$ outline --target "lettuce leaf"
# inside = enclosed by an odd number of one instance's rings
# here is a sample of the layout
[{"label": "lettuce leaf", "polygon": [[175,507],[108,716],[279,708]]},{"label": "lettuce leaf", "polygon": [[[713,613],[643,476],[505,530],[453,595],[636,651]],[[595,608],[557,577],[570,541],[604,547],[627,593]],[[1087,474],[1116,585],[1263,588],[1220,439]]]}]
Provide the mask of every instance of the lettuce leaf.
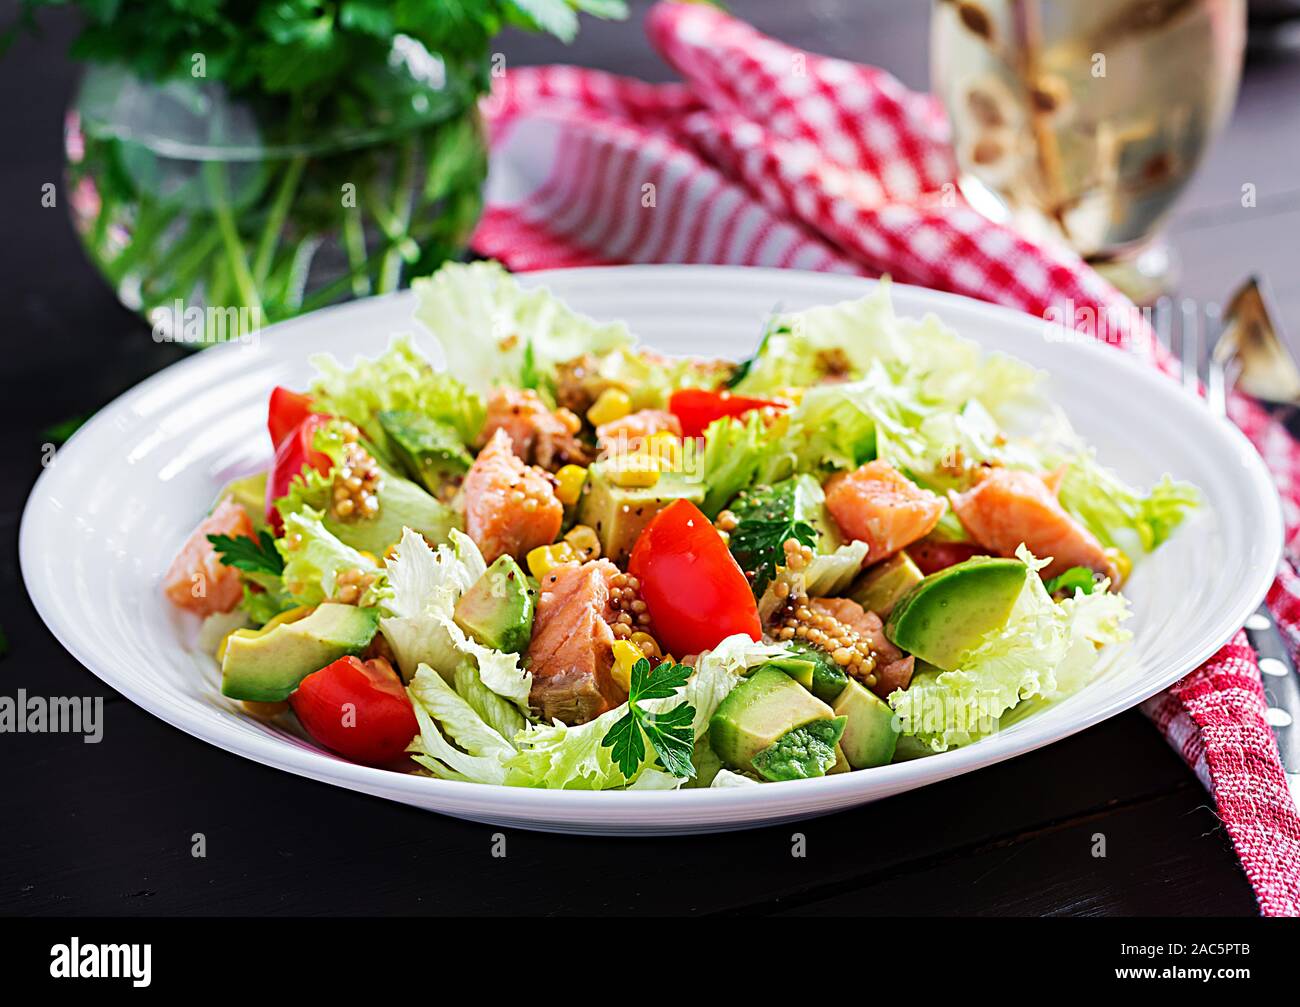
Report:
[{"label": "lettuce leaf", "polygon": [[[997,730],[1001,718],[1027,699],[1053,700],[1072,693],[1087,683],[1098,665],[1100,647],[1123,642],[1130,636],[1119,624],[1129,616],[1128,603],[1121,595],[1106,593],[1102,584],[1091,596],[1079,592],[1058,604],[1052,601],[1039,577],[1032,572],[1006,626],[989,634],[964,657],[959,668],[950,672],[927,668],[918,671],[907,689],[893,692],[888,701],[900,718],[904,736],[912,736],[930,751],[939,752],[971,742]],[[1033,572],[1046,566],[1022,548],[1018,554]]]},{"label": "lettuce leaf", "polygon": [[[379,626],[390,644],[405,678],[412,677],[421,665],[429,665],[447,680],[452,682],[466,657],[472,659],[483,687],[525,710],[531,686],[531,674],[520,668],[518,655],[487,648],[466,634],[452,619],[456,602],[486,571],[486,565],[477,546],[467,535],[452,529],[449,543],[440,545],[435,552],[419,533],[406,528],[393,558],[387,560],[387,588],[378,600],[384,613]],[[478,705],[486,707],[481,696]]]},{"label": "lettuce leaf", "polygon": [[1201,505],[1201,494],[1193,485],[1173,480],[1167,475],[1146,493],[1127,485],[1112,471],[1100,465],[1091,451],[1082,451],[1067,461],[1058,497],[1063,507],[1090,530],[1104,545],[1121,549],[1135,560],[1149,553],[1168,539],[1190,512]]},{"label": "lettuce leaf", "polygon": [[391,462],[394,453],[377,415],[383,410],[408,410],[417,412],[452,427],[466,444],[472,443],[484,425],[485,409],[482,399],[450,372],[437,370],[416,350],[409,337],[395,337],[384,353],[373,359],[358,359],[350,370],[328,353],[311,358],[319,374],[310,388],[317,409],[350,420],[357,425],[386,461]]},{"label": "lettuce leaf", "polygon": [[599,323],[572,310],[544,287],[524,288],[497,262],[479,262],[468,264],[448,263],[430,277],[413,281],[419,304],[414,314],[440,342],[448,369],[481,395],[500,383],[554,393],[555,365],[586,353],[601,354],[632,343],[632,338],[623,322]]},{"label": "lettuce leaf", "polygon": [[959,406],[972,399],[981,401],[996,414],[1036,397],[1043,377],[1031,367],[1002,354],[986,354],[976,343],[958,336],[931,314],[918,320],[895,316],[888,279],[862,298],[778,316],[736,391],[742,394],[771,394],[787,388],[815,386],[828,379],[853,381],[862,379],[876,366],[884,366],[892,383],[923,393],[931,402]]},{"label": "lettuce leaf", "polygon": [[833,597],[841,595],[847,590],[860,571],[869,551],[868,543],[856,540],[840,546],[830,553],[818,553],[803,571],[806,592],[812,597]]},{"label": "lettuce leaf", "polygon": [[338,574],[355,569],[375,576],[376,580],[362,600],[362,604],[373,604],[374,597],[382,588],[384,571],[361,553],[341,541],[323,526],[321,512],[304,506],[300,511],[288,514],[284,519],[284,535],[275,545],[286,562],[282,577],[284,589],[296,605],[316,605],[334,596]]}]

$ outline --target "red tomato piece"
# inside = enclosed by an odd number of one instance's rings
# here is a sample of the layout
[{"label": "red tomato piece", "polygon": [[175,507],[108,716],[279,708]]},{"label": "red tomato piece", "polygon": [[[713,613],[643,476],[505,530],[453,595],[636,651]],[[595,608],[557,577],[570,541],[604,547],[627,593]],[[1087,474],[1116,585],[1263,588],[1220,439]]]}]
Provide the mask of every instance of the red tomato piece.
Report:
[{"label": "red tomato piece", "polygon": [[359,763],[370,765],[386,765],[400,758],[419,729],[410,700],[397,674],[387,660],[378,657],[364,662],[356,657],[345,657],[304,678],[288,701],[306,731],[320,744]]},{"label": "red tomato piece", "polygon": [[315,449],[313,444],[316,433],[330,421],[331,417],[323,414],[310,414],[289,434],[285,437],[277,448],[272,468],[267,481],[266,506],[266,517],[277,536],[283,531],[283,523],[273,503],[286,494],[293,479],[308,465],[323,474],[328,474],[332,466],[329,456]]},{"label": "red tomato piece", "polygon": [[711,422],[724,417],[740,417],[753,410],[765,408],[783,409],[787,408],[785,403],[764,399],[733,395],[729,392],[700,389],[684,389],[674,392],[670,398],[669,409],[680,420],[683,437],[700,437]]},{"label": "red tomato piece", "polygon": [[276,386],[269,397],[267,425],[273,448],[277,448],[287,435],[293,431],[313,411],[311,397],[305,394],[295,392],[281,386]]},{"label": "red tomato piece", "polygon": [[629,572],[641,582],[641,596],[647,605],[656,639],[666,651],[680,657],[709,650],[726,637],[743,632],[757,642],[761,637],[761,625],[753,592],[744,574],[711,522],[693,503],[679,499],[658,513],[639,535],[630,559]]}]

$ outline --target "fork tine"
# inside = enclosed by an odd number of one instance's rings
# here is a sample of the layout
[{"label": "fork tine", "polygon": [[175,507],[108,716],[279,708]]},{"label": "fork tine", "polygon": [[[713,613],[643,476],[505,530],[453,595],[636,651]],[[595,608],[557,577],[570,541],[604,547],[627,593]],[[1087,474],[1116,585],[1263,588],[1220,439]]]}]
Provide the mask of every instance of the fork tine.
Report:
[{"label": "fork tine", "polygon": [[1226,416],[1226,384],[1224,363],[1215,352],[1216,347],[1223,330],[1220,306],[1211,302],[1206,307],[1204,312],[1206,329],[1203,373],[1208,406],[1215,415]]},{"label": "fork tine", "polygon": [[1173,311],[1173,306],[1171,298],[1167,296],[1161,296],[1154,305],[1154,321],[1153,325],[1157,342],[1162,349],[1167,352],[1171,351],[1171,327]]},{"label": "fork tine", "polygon": [[1182,323],[1180,352],[1183,384],[1186,389],[1199,397],[1200,378],[1199,374],[1200,342],[1200,314],[1194,301],[1189,298],[1183,300],[1181,304]]}]

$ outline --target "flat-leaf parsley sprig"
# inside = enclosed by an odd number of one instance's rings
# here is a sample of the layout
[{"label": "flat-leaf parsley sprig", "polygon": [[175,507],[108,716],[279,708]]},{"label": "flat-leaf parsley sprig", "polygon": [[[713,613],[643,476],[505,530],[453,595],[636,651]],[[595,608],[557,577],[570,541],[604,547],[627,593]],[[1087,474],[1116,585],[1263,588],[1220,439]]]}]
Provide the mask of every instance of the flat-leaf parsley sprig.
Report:
[{"label": "flat-leaf parsley sprig", "polygon": [[207,535],[207,538],[218,554],[221,563],[249,573],[267,573],[277,576],[283,573],[285,562],[275,547],[273,535],[263,529],[256,540],[246,536]]},{"label": "flat-leaf parsley sprig", "polygon": [[625,779],[631,779],[645,758],[647,739],[664,768],[675,777],[692,778],[695,772],[691,757],[694,745],[694,707],[685,702],[660,713],[649,712],[639,707],[641,701],[670,698],[685,685],[693,672],[690,666],[665,661],[652,670],[648,659],[642,658],[631,668],[628,712],[611,727],[601,742],[602,747],[609,747],[614,761]]}]

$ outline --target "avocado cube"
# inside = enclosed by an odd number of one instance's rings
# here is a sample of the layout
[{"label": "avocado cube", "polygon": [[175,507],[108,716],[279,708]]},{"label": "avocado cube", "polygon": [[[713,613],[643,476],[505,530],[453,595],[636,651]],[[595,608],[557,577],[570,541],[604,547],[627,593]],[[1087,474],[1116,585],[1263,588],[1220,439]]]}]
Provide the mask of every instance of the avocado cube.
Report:
[{"label": "avocado cube", "polygon": [[858,682],[851,678],[834,705],[834,713],[847,719],[840,746],[849,766],[855,770],[888,764],[892,760],[900,731],[898,722],[892,709],[882,700]]},{"label": "avocado cube", "polygon": [[266,702],[282,701],[292,693],[302,679],[342,657],[362,653],[370,643],[378,628],[378,609],[324,602],[303,619],[277,625],[268,630],[238,630],[228,638],[222,665],[222,694],[233,699]]},{"label": "avocado cube", "polygon": [[901,649],[945,671],[957,669],[964,655],[977,646],[987,634],[1005,626],[1026,583],[1029,568],[1019,560],[983,557],[976,557],[932,574],[925,578],[896,604],[885,626],[886,637]]},{"label": "avocado cube", "polygon": [[619,564],[625,564],[641,532],[654,516],[669,504],[679,499],[686,499],[698,505],[702,504],[706,491],[704,485],[679,473],[663,472],[653,486],[645,487],[625,487],[617,485],[609,478],[604,461],[592,464],[578,506],[577,521],[596,530],[604,556]]},{"label": "avocado cube", "polygon": [[378,419],[393,453],[413,478],[417,479],[432,493],[437,494],[447,480],[465,474],[474,460],[457,431],[450,425],[413,410],[391,410],[378,413]]},{"label": "avocado cube", "polygon": [[834,718],[831,708],[816,698],[786,673],[774,667],[763,667],[736,686],[721,702],[710,721],[709,736],[714,751],[728,767],[743,772],[756,772],[753,757],[773,745],[789,732],[813,721]]},{"label": "avocado cube", "polygon": [[833,702],[843,689],[849,680],[848,675],[825,650],[799,640],[792,640],[786,645],[802,659],[812,663],[813,667],[812,682],[808,687],[815,697],[827,703]]},{"label": "avocado cube", "polygon": [[874,613],[882,619],[887,619],[900,599],[925,578],[907,552],[903,551],[867,569],[850,588],[848,597],[859,604],[866,610]]},{"label": "avocado cube", "polygon": [[522,653],[530,642],[534,616],[534,598],[526,577],[514,558],[507,554],[500,556],[457,602],[453,614],[454,621],[463,631],[484,646],[505,652]]},{"label": "avocado cube", "polygon": [[775,658],[761,667],[772,667],[783,672],[796,681],[806,689],[812,691],[816,667],[816,661],[810,659],[792,657],[788,658]]},{"label": "avocado cube", "polygon": [[836,717],[813,721],[789,731],[772,745],[755,755],[752,760],[755,768],[765,779],[776,782],[824,776],[833,769],[839,757],[838,744],[845,728],[846,717]]}]

